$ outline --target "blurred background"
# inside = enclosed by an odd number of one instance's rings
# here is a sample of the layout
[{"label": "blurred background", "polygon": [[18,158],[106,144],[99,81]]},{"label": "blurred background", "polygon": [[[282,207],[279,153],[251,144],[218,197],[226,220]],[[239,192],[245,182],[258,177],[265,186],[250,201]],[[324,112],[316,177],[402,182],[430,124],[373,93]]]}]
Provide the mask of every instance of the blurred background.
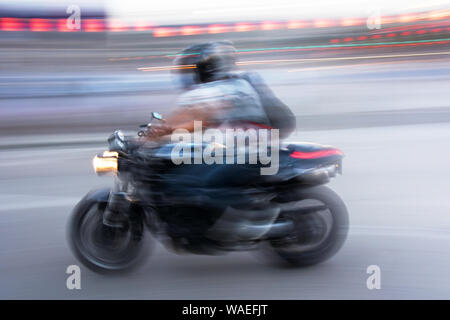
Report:
[{"label": "blurred background", "polygon": [[[0,2],[0,298],[45,299],[49,298],[230,299],[361,299],[450,298],[450,210],[448,160],[450,156],[450,1],[390,0],[357,0],[303,2],[290,0],[165,1],[161,3],[132,0],[125,1],[34,1],[17,0]],[[73,206],[92,188],[110,184],[109,178],[97,178],[91,167],[92,156],[106,148],[106,138],[116,127],[132,133],[156,111],[164,115],[173,111],[180,91],[171,75],[172,63],[181,49],[192,44],[219,39],[233,40],[238,52],[240,69],[258,71],[274,91],[295,113],[299,130],[292,139],[336,145],[345,152],[344,175],[330,184],[348,205],[351,221],[350,235],[343,249],[332,259],[320,265],[300,270],[272,268],[250,254],[241,253],[218,257],[176,256],[157,246],[150,261],[138,272],[125,276],[109,277],[99,276],[82,267],[82,289],[70,291],[65,286],[67,265],[79,264],[68,250],[65,239],[65,224]],[[368,265],[380,265],[382,290],[367,290]]]}]

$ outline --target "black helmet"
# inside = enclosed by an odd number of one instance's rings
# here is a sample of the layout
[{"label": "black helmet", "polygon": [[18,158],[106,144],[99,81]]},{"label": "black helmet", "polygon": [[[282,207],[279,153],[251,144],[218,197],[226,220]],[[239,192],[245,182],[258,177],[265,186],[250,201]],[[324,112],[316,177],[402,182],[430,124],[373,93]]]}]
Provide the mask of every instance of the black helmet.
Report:
[{"label": "black helmet", "polygon": [[194,45],[184,49],[180,52],[178,57],[174,61],[175,66],[174,71],[176,75],[183,87],[187,88],[194,84],[208,82],[218,80],[224,78],[235,66],[235,54],[236,50],[230,41],[220,41],[216,42],[211,42]]}]

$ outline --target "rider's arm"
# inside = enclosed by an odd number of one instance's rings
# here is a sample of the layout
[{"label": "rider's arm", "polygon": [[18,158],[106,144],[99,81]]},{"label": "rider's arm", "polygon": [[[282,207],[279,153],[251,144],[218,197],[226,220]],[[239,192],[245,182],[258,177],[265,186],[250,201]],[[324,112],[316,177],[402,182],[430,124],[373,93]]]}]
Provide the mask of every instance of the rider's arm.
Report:
[{"label": "rider's arm", "polygon": [[217,112],[217,109],[209,108],[205,106],[199,105],[197,106],[192,106],[189,108],[179,108],[176,112],[171,115],[167,121],[167,125],[170,127],[171,131],[182,128],[187,130],[191,133],[194,129],[194,121],[202,121],[202,125],[206,127],[210,125],[211,121],[214,117]]},{"label": "rider's arm", "polygon": [[220,92],[214,88],[202,88],[187,93],[180,97],[178,104],[179,107],[168,117],[162,126],[157,127],[154,131],[153,137],[158,137],[170,134],[177,129],[185,129],[190,132],[194,132],[194,121],[201,121],[203,129],[209,126],[214,126],[214,123],[220,122],[223,114],[231,106],[230,102],[226,100]]},{"label": "rider's arm", "polygon": [[198,105],[196,106],[192,106],[188,108],[179,108],[168,117],[165,121],[159,125],[152,127],[152,134],[148,137],[152,140],[155,140],[164,136],[171,134],[174,130],[179,129],[185,129],[190,132],[194,132],[194,121],[202,121],[202,127],[205,128],[213,124],[215,120],[218,116],[220,112],[220,108],[213,108],[203,105]]}]

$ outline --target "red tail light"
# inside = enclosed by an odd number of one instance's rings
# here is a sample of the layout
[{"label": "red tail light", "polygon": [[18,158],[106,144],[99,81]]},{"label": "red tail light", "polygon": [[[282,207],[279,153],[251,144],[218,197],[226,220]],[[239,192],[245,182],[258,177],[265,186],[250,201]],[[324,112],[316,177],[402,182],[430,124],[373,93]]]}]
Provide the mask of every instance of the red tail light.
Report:
[{"label": "red tail light", "polygon": [[336,149],[328,149],[330,150],[325,150],[310,152],[306,152],[294,151],[294,152],[290,154],[290,157],[298,159],[311,159],[325,157],[337,155],[342,156],[343,154],[342,150]]}]

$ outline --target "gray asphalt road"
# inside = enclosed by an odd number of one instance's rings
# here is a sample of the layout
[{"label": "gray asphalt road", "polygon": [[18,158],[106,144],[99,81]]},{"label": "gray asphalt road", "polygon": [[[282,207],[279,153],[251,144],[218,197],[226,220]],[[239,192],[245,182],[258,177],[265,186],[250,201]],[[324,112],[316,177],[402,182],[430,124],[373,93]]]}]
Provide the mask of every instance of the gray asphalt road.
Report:
[{"label": "gray asphalt road", "polygon": [[[194,299],[291,299],[330,298],[359,299],[450,298],[450,279],[447,275],[450,264],[450,208],[448,167],[450,130],[450,108],[448,94],[450,64],[447,49],[442,46],[413,51],[352,52],[352,59],[332,61],[326,59],[344,56],[308,54],[315,61],[271,62],[270,66],[250,65],[249,70],[258,69],[281,99],[290,105],[297,117],[301,131],[295,139],[336,145],[345,151],[344,173],[329,185],[344,198],[350,212],[351,230],[345,246],[334,258],[320,265],[303,269],[282,269],[269,264],[255,254],[237,253],[215,257],[171,254],[158,244],[143,268],[127,275],[107,276],[95,274],[82,266],[82,289],[71,291],[66,288],[66,267],[78,263],[68,249],[65,237],[66,222],[73,207],[88,190],[111,184],[111,178],[97,178],[91,167],[92,156],[106,147],[100,142],[115,128],[134,129],[148,118],[150,110],[167,114],[173,107],[176,97],[167,71],[141,74],[136,69],[140,62],[116,66],[114,70],[93,69],[96,74],[74,69],[62,78],[50,68],[44,73],[24,73],[14,80],[9,74],[1,77],[0,124],[0,298],[69,299],[85,298]],[[367,268],[370,264],[381,267],[381,290],[366,289]],[[257,59],[283,59],[278,54]],[[155,90],[149,92],[142,91],[147,85]],[[439,53],[439,55],[410,55],[417,54]],[[131,90],[136,85],[139,92]]]},{"label": "gray asphalt road", "polygon": [[[72,148],[49,148],[0,151],[0,278],[0,298],[75,299],[81,298],[196,299],[329,299],[333,298],[358,299],[450,298],[450,279],[447,274],[450,264],[450,199],[448,195],[448,167],[450,128],[448,123],[401,126],[302,132],[296,139],[333,144],[343,149],[346,154],[344,162],[344,173],[329,185],[344,198],[350,212],[351,230],[346,244],[336,256],[323,264],[303,269],[281,269],[268,264],[253,254],[237,253],[215,257],[186,255],[177,256],[158,246],[143,267],[131,274],[116,276],[101,276],[82,267],[82,289],[70,291],[65,287],[67,266],[78,263],[66,246],[65,227],[71,208],[89,189],[110,184],[110,178],[97,178],[91,170],[91,157],[104,147],[100,145]],[[366,289],[366,267],[377,264],[381,269],[381,290]]]}]

